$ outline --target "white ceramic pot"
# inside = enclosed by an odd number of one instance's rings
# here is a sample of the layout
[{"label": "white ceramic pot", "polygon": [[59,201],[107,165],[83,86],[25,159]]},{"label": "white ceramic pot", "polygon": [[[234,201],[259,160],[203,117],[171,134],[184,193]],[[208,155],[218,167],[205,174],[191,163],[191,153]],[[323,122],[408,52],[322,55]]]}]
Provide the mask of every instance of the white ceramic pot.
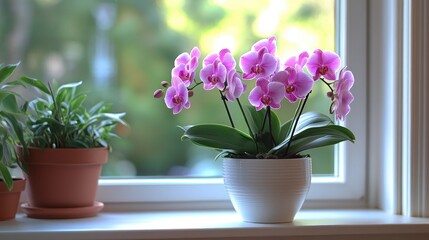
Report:
[{"label": "white ceramic pot", "polygon": [[233,205],[235,209],[241,216],[243,221],[261,223],[277,223],[292,222],[296,214],[302,206],[308,192],[311,182],[311,158],[277,159],[239,159],[225,158],[223,161],[223,171],[224,183]]}]

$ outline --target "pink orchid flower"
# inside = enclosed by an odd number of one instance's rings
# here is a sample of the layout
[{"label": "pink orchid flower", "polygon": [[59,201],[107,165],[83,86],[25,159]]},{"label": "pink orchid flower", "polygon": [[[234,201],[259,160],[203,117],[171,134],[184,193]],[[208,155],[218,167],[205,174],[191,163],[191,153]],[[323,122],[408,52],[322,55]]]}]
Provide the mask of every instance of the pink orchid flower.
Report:
[{"label": "pink orchid flower", "polygon": [[254,51],[247,52],[241,56],[239,64],[243,72],[243,79],[247,79],[260,78],[268,77],[273,74],[276,70],[278,66],[278,62],[275,56],[268,52],[267,48],[263,47],[258,52]]},{"label": "pink orchid flower", "polygon": [[246,90],[247,86],[243,84],[238,73],[234,70],[232,70],[228,72],[227,79],[227,86],[225,90],[225,96],[229,101],[233,101],[241,96]]},{"label": "pink orchid flower", "polygon": [[188,90],[187,88],[180,78],[173,76],[172,81],[172,86],[171,86],[167,89],[166,94],[164,100],[166,105],[169,109],[173,109],[173,114],[177,114],[184,108],[188,109],[189,107],[190,109],[190,103],[188,100]]},{"label": "pink orchid flower", "polygon": [[350,112],[350,105],[354,98],[350,90],[354,83],[354,77],[351,71],[346,70],[345,66],[340,72],[339,76],[339,80],[334,83],[334,94],[330,94],[333,101],[333,104],[331,108],[331,111],[336,113],[336,120],[344,120],[345,116]]},{"label": "pink orchid flower", "polygon": [[228,72],[236,67],[236,62],[232,55],[230,50],[226,48],[224,49],[223,49],[218,53],[212,53],[207,56],[203,61],[203,67],[213,63],[217,59],[219,59],[221,63],[225,66],[227,72]]},{"label": "pink orchid flower", "polygon": [[226,71],[226,70],[225,66],[221,63],[219,59],[217,59],[211,64],[206,65],[200,72],[200,77],[202,81],[204,84],[204,89],[207,90],[211,90],[216,87],[220,90],[223,91],[225,87]]},{"label": "pink orchid flower", "polygon": [[294,68],[289,67],[284,71],[280,71],[274,75],[272,81],[275,82],[279,82],[283,84],[284,93],[284,97],[285,97],[292,103],[299,99],[305,98],[306,96],[311,90],[313,86],[314,82],[308,75],[301,71],[297,72]]},{"label": "pink orchid flower", "polygon": [[178,56],[175,60],[175,67],[179,66],[180,65],[189,65],[189,69],[192,71],[196,69],[198,65],[198,60],[200,56],[200,50],[196,47],[195,47],[191,50],[190,54],[186,52],[183,53]]},{"label": "pink orchid flower", "polygon": [[277,37],[273,36],[271,38],[265,39],[260,40],[253,45],[252,48],[253,51],[257,52],[263,48],[267,48],[269,54],[275,55],[276,53],[276,38]]},{"label": "pink orchid flower", "polygon": [[172,69],[172,76],[177,77],[184,83],[186,87],[190,86],[193,81],[194,81],[195,77],[195,71],[190,70],[189,66],[187,65],[182,65],[184,64],[177,66]]},{"label": "pink orchid flower", "polygon": [[172,76],[176,76],[180,78],[181,80],[185,85],[187,88],[194,81],[195,77],[195,70],[197,69],[198,65],[198,61],[200,56],[200,52],[198,48],[194,47],[189,54],[185,52],[179,55],[175,60],[175,66],[172,70]]},{"label": "pink orchid flower", "polygon": [[264,78],[259,78],[256,82],[256,86],[250,93],[248,98],[250,103],[255,106],[258,111],[265,107],[269,106],[275,109],[280,108],[280,104],[284,96],[284,87],[282,83],[276,82],[271,82]]},{"label": "pink orchid flower", "polygon": [[296,56],[290,57],[290,58],[286,60],[285,64],[283,65],[284,69],[291,67],[296,69],[296,71],[301,71],[303,67],[304,67],[308,60],[309,55],[308,52],[304,51],[298,57],[298,59]]},{"label": "pink orchid flower", "polygon": [[336,53],[329,51],[323,51],[317,48],[308,60],[307,65],[308,72],[313,75],[313,80],[318,80],[322,76],[329,80],[335,80],[336,78],[335,72],[339,69],[341,62],[340,58]]}]

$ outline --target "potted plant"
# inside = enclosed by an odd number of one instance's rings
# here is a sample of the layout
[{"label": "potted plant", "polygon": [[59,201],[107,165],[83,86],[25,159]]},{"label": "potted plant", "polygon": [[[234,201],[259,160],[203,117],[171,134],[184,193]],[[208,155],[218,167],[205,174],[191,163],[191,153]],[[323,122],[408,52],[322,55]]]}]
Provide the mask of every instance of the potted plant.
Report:
[{"label": "potted plant", "polygon": [[124,113],[109,113],[109,106],[103,103],[97,104],[87,109],[83,104],[88,96],[77,91],[82,82],[64,84],[55,89],[50,84],[46,84],[40,80],[24,77],[20,79],[25,85],[37,89],[41,95],[29,103],[27,126],[29,130],[28,135],[28,152],[21,151],[20,155],[28,170],[27,178],[28,182],[27,192],[28,200],[22,207],[27,216],[35,218],[75,218],[95,216],[103,207],[103,203],[95,201],[97,187],[102,165],[107,161],[109,149],[108,141],[112,136],[116,136],[113,132],[117,124],[126,124],[122,119]]},{"label": "potted plant", "polygon": [[0,66],[0,139],[0,221],[5,220],[14,219],[17,211],[21,192],[25,189],[25,180],[21,178],[16,178],[11,175],[10,169],[21,165],[17,158],[15,147],[18,141],[21,145],[25,146],[22,125],[19,115],[22,115],[22,111],[17,102],[18,93],[9,90],[10,87],[15,85],[16,82],[5,82],[14,71],[19,64],[12,64],[10,65]]},{"label": "potted plant", "polygon": [[[239,65],[241,71],[236,69],[236,62],[229,49],[223,49],[219,52],[212,53],[205,57],[199,75],[200,81],[195,77],[200,55],[200,50],[196,47],[189,53],[182,53],[175,59],[171,82],[162,82],[163,88],[154,91],[154,97],[161,98],[165,93],[164,102],[176,115],[184,108],[189,108],[194,89],[201,85],[204,90],[215,90],[219,91],[231,125],[211,124],[201,124],[182,127],[184,132],[182,138],[199,145],[219,150],[219,157],[223,157],[223,168],[224,182],[234,207],[245,221],[270,223],[277,222],[291,222],[303,203],[311,182],[311,157],[301,153],[306,150],[335,144],[344,141],[354,142],[355,137],[351,131],[344,127],[338,125],[327,116],[317,112],[303,112],[314,84],[324,84],[327,88],[327,95],[332,101],[329,112],[336,115],[336,120],[343,120],[350,110],[350,103],[354,100],[350,90],[354,81],[353,74],[344,67],[340,70],[341,60],[336,53],[317,49],[310,55],[306,51],[283,62],[276,55],[276,37],[271,37],[255,42],[250,51],[240,56]],[[282,123],[273,109],[279,109],[284,99],[291,103],[299,101],[294,116]],[[236,128],[228,105],[236,101],[248,129],[242,130]],[[239,99],[248,87],[242,82],[256,80],[253,88],[248,95],[250,106],[244,107]]]}]

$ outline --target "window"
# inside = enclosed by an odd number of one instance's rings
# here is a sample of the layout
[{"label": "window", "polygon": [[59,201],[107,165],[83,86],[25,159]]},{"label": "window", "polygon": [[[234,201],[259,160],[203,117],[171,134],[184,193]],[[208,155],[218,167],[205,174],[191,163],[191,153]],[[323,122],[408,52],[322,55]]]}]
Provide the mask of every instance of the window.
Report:
[{"label": "window", "polygon": [[[301,7],[295,2],[287,7],[296,8],[293,13],[282,14],[287,1],[251,1],[245,4],[241,1],[174,1],[47,1],[25,2],[6,1],[1,3],[3,9],[14,9],[9,14],[1,13],[0,31],[10,31],[10,39],[0,38],[0,48],[12,62],[21,60],[25,73],[38,78],[71,81],[94,79],[91,87],[95,90],[94,99],[109,99],[108,96],[115,96],[115,109],[127,111],[132,129],[120,128],[120,133],[126,137],[115,142],[110,164],[105,167],[104,174],[110,176],[148,175],[217,177],[220,173],[220,162],[213,162],[214,154],[179,141],[180,132],[174,125],[182,125],[204,120],[204,113],[197,116],[185,113],[179,117],[173,117],[161,103],[153,100],[151,94],[161,80],[169,77],[170,65],[175,56],[182,51],[189,51],[193,45],[201,45],[205,54],[218,48],[217,43],[227,44],[237,55],[246,51],[252,42],[274,32],[278,37],[279,48],[288,56],[292,51],[311,50],[317,47],[328,49],[337,49],[355,74],[356,80],[354,89],[355,99],[347,125],[354,131],[358,140],[354,145],[344,144],[337,148],[338,162],[321,160],[314,162],[314,171],[329,177],[315,177],[313,186],[309,195],[310,199],[334,198],[339,199],[361,199],[364,193],[365,144],[366,122],[366,94],[365,54],[366,32],[366,2],[337,1],[334,17],[334,0],[318,1],[304,1]],[[112,179],[101,179],[100,197],[105,201],[182,201],[209,200],[214,201],[227,199],[222,186],[222,180],[218,178],[176,179],[159,177],[154,178],[118,180]],[[268,24],[263,20],[275,17],[293,19],[301,17],[292,27],[283,27]],[[130,163],[128,154],[140,155],[136,149],[148,153],[146,158]],[[305,21],[313,22],[319,32],[314,35],[307,30]],[[191,168],[185,164],[186,154],[207,160],[189,161]],[[237,28],[222,19],[237,17],[236,23],[242,28]],[[333,148],[324,148],[328,159],[335,159]],[[148,129],[170,128],[164,132],[147,133]],[[174,39],[177,46],[168,45],[163,39]],[[133,84],[117,90],[123,80]],[[244,26],[254,22],[252,35]],[[339,36],[334,47],[334,25]],[[140,42],[140,36],[148,36],[146,45]],[[56,25],[58,18],[65,22],[62,28]],[[160,121],[173,119],[177,123],[166,122],[160,127]],[[155,147],[147,143],[151,141],[163,142]],[[134,142],[142,144],[132,148],[126,142]],[[154,52],[154,46],[160,46],[163,52]],[[222,32],[212,26],[214,22],[221,27]],[[187,153],[179,150],[183,148],[191,148]],[[6,27],[5,22],[11,22],[12,28]],[[199,36],[198,41],[188,36]],[[308,20],[301,20],[303,16],[308,16]],[[148,134],[152,138],[140,138]],[[298,42],[298,36],[305,36]],[[210,100],[211,104],[220,102]],[[221,116],[219,121],[226,121]],[[182,12],[175,9],[186,9]]]},{"label": "window", "polygon": [[[337,175],[322,178],[318,177],[313,178],[313,182],[306,204],[311,206],[317,199],[316,206],[328,206],[332,207],[349,206],[366,206],[365,197],[365,190],[366,176],[365,172],[366,158],[366,107],[367,103],[366,86],[366,73],[365,69],[366,57],[366,1],[336,1],[336,20],[340,36],[336,44],[340,53],[354,73],[357,80],[354,87],[355,100],[351,114],[348,118],[347,124],[354,132],[359,140],[354,145],[344,144],[338,147],[339,163]],[[158,207],[162,207],[164,202],[175,202],[176,206],[181,202],[191,202],[195,205],[201,204],[205,207],[223,207],[227,206],[228,199],[220,178],[207,178],[203,179],[153,179],[137,180],[139,179],[121,181],[111,180],[102,180],[99,196],[105,199],[109,199],[114,202],[156,202]]]}]

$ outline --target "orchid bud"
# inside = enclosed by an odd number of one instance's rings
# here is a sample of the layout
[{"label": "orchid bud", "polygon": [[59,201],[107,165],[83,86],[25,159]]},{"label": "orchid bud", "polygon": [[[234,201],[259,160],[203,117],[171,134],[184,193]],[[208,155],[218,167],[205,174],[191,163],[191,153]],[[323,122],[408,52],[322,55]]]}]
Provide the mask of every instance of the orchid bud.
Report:
[{"label": "orchid bud", "polygon": [[158,89],[154,92],[153,97],[156,98],[162,98],[164,94],[163,90],[162,89]]},{"label": "orchid bud", "polygon": [[188,96],[189,98],[193,96],[194,95],[194,91],[190,90],[188,90]]},{"label": "orchid bud", "polygon": [[166,81],[162,81],[161,84],[164,88],[170,87],[169,86],[170,84]]},{"label": "orchid bud", "polygon": [[330,92],[327,92],[327,96],[332,100],[334,100],[334,94],[331,90]]}]

